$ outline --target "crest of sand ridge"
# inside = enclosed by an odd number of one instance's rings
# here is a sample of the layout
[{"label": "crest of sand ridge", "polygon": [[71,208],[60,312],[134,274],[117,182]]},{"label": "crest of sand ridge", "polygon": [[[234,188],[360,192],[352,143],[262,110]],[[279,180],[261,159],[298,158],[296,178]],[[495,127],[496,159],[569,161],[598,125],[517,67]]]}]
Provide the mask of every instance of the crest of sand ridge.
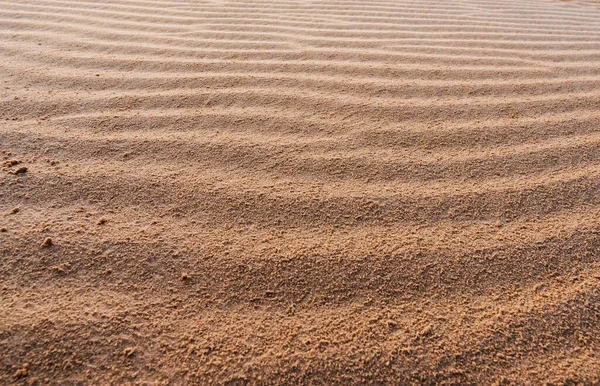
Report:
[{"label": "crest of sand ridge", "polygon": [[599,380],[600,216],[600,5],[591,1],[516,0],[392,1],[25,0],[0,2],[0,150],[2,154],[0,241],[0,382],[47,381],[213,383],[398,383],[591,382]]}]

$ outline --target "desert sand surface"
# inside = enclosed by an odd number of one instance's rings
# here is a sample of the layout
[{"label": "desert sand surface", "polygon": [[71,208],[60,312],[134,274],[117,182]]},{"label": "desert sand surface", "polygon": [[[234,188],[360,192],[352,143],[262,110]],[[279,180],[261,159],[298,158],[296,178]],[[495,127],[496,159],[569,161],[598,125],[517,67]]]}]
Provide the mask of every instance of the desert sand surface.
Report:
[{"label": "desert sand surface", "polygon": [[592,384],[600,381],[600,3],[592,1],[518,0],[378,0],[231,0],[0,0],[0,384],[46,385],[373,384]]}]

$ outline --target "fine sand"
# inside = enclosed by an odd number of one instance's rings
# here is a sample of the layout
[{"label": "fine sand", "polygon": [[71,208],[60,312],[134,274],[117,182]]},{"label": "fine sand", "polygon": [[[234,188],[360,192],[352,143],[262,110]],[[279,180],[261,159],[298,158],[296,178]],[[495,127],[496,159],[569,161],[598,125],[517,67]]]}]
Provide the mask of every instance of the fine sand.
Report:
[{"label": "fine sand", "polygon": [[545,0],[313,0],[0,0],[0,383],[51,385],[192,384],[588,384],[600,381],[600,2]]}]

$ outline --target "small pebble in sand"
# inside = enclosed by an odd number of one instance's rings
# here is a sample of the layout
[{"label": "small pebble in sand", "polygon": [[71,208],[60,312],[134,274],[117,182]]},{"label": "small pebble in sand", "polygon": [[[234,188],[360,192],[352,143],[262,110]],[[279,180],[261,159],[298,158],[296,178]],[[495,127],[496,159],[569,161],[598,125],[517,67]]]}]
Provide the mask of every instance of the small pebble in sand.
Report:
[{"label": "small pebble in sand", "polygon": [[13,375],[13,378],[16,379],[20,379],[27,376],[28,374],[28,365],[25,365],[25,366],[19,369],[17,369]]},{"label": "small pebble in sand", "polygon": [[188,275],[190,274],[184,272],[184,273],[181,274],[181,280],[184,281],[190,280],[192,278]]},{"label": "small pebble in sand", "polygon": [[102,225],[107,223],[108,221],[108,219],[104,217],[103,217],[98,220],[97,225]]},{"label": "small pebble in sand", "polygon": [[20,209],[19,207],[16,207],[12,209],[10,213],[13,214],[15,214],[19,213]]},{"label": "small pebble in sand", "polygon": [[7,228],[3,227],[1,229],[0,227],[0,232],[4,233],[7,232]]},{"label": "small pebble in sand", "polygon": [[132,347],[128,347],[123,350],[123,356],[127,358],[128,357],[130,357],[134,355],[136,350],[133,348]]},{"label": "small pebble in sand", "polygon": [[23,166],[23,167],[18,168],[18,169],[13,173],[17,175],[19,174],[23,174],[27,172],[28,170],[28,168]]},{"label": "small pebble in sand", "polygon": [[430,325],[428,325],[424,327],[418,335],[418,337],[425,337],[433,334],[433,327]]},{"label": "small pebble in sand", "polygon": [[41,246],[42,248],[46,248],[52,246],[53,244],[53,243],[52,239],[48,237],[42,242]]}]

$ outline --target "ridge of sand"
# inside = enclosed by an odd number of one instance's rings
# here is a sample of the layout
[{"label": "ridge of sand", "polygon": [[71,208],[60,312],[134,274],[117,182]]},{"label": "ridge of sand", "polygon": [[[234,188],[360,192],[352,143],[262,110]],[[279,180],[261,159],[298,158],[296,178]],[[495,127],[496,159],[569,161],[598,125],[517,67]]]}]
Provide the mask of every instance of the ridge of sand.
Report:
[{"label": "ridge of sand", "polygon": [[0,384],[590,384],[600,381],[600,6],[596,1],[515,0],[329,1],[162,0],[0,0],[0,227]]}]

